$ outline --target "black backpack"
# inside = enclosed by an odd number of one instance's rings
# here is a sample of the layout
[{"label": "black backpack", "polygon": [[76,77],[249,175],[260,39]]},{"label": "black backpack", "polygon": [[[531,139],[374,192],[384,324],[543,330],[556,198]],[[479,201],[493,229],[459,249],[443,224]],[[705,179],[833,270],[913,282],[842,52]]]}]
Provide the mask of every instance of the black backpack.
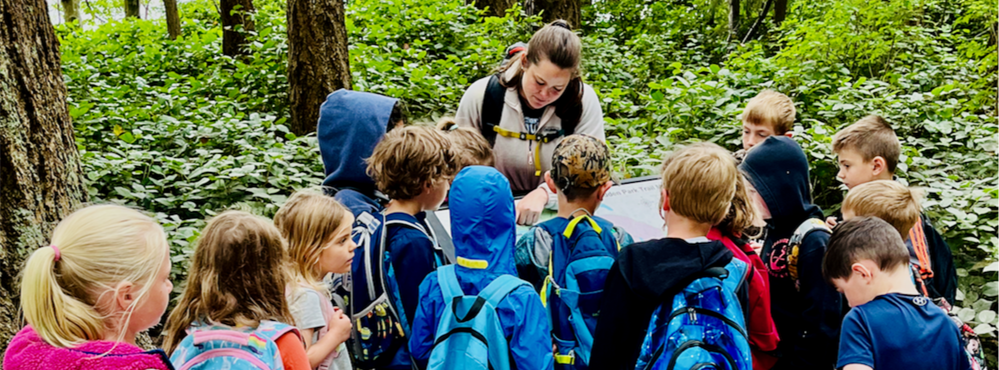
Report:
[{"label": "black backpack", "polygon": [[[484,138],[489,142],[491,146],[495,145],[497,132],[495,129],[501,121],[505,96],[507,88],[500,83],[500,74],[503,72],[491,75],[486,88],[480,113],[480,131]],[[505,65],[511,60],[513,56],[526,49],[526,44],[519,42],[510,46],[506,49],[503,61],[500,66]],[[578,123],[578,119],[574,122],[563,122],[563,129],[552,137],[541,140],[546,142],[562,136],[567,136],[573,134]],[[521,133],[521,139],[526,141],[526,134]]]}]

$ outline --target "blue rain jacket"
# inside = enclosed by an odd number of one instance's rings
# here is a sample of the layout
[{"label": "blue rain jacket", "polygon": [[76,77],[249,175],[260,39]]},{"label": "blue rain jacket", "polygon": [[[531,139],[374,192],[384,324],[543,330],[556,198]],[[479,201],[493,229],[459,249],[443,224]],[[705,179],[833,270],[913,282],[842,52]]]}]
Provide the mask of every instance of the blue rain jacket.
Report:
[{"label": "blue rain jacket", "polygon": [[[462,170],[454,180],[449,197],[452,237],[457,258],[456,275],[465,295],[475,295],[501,274],[517,275],[513,254],[516,240],[514,202],[508,180],[493,167],[471,166]],[[553,369],[551,331],[546,312],[537,293],[529,286],[522,286],[511,293],[498,306],[499,316],[517,369]],[[420,301],[413,322],[410,351],[418,368],[425,368],[431,352],[440,318],[446,306],[435,270],[420,284]]]}]

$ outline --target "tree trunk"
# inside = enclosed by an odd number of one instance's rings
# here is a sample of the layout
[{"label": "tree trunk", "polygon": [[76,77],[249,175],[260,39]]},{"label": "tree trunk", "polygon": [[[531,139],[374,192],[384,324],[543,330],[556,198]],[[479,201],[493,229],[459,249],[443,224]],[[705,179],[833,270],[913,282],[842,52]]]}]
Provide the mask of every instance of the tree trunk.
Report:
[{"label": "tree trunk", "polygon": [[179,37],[181,32],[179,14],[177,4],[177,0],[164,0],[165,12],[167,24],[168,34],[171,40],[174,40]]},{"label": "tree trunk", "polygon": [[140,9],[140,0],[124,0],[125,15],[128,17],[141,18],[139,13]]},{"label": "tree trunk", "polygon": [[351,87],[347,33],[345,26],[344,0],[287,0],[288,59],[288,75],[291,118],[291,131],[297,135],[303,135],[315,131],[319,116],[319,109],[328,94],[338,89]]},{"label": "tree trunk", "polygon": [[772,6],[773,0],[765,0],[764,6],[762,10],[759,14],[757,18],[748,31],[745,37],[742,41],[743,44],[747,42],[754,37],[756,32],[769,12],[770,7]]},{"label": "tree trunk", "polygon": [[17,314],[19,290],[15,280],[25,258],[32,251],[47,244],[54,225],[88,198],[83,182],[80,161],[73,133],[73,128],[66,104],[67,94],[60,65],[59,43],[49,18],[45,0],[0,0],[0,57],[0,353],[4,352],[9,341],[22,324]]},{"label": "tree trunk", "polygon": [[475,6],[480,9],[486,9],[488,6],[487,16],[504,17],[506,13],[506,10],[512,7],[516,4],[516,0],[475,0]]},{"label": "tree trunk", "polygon": [[243,55],[247,53],[245,46],[247,42],[246,31],[251,31],[256,30],[252,16],[255,11],[252,0],[221,0],[221,21],[223,28],[223,54],[229,56],[234,57],[238,55]]},{"label": "tree trunk", "polygon": [[734,39],[738,41],[738,37],[740,18],[740,0],[729,0],[729,9],[728,20],[729,38],[730,40]]},{"label": "tree trunk", "polygon": [[541,13],[543,19],[545,23],[560,19],[567,21],[572,28],[576,29],[580,28],[580,14],[581,8],[580,0],[533,0],[532,14],[536,14]]},{"label": "tree trunk", "polygon": [[786,17],[788,2],[788,0],[776,0],[774,4],[774,21],[775,25],[779,27],[782,23]]},{"label": "tree trunk", "polygon": [[61,5],[63,9],[64,22],[68,23],[79,20],[79,0],[61,0]]}]

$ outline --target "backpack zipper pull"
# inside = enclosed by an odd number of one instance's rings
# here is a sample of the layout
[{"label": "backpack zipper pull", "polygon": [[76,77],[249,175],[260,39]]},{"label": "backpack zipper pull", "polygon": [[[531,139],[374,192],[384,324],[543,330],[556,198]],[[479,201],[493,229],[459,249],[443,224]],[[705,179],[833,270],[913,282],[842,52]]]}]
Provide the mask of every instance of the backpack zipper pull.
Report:
[{"label": "backpack zipper pull", "polygon": [[693,307],[688,307],[688,309],[687,310],[690,318],[690,322],[692,323],[696,323],[696,318],[695,311]]}]

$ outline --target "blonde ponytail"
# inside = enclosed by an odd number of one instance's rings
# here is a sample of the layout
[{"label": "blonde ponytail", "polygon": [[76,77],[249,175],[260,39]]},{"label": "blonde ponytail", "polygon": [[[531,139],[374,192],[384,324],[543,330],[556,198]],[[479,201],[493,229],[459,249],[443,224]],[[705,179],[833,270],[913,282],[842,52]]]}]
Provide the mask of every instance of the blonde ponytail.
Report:
[{"label": "blonde ponytail", "polygon": [[[52,235],[52,245],[35,250],[28,260],[22,273],[21,290],[21,307],[27,321],[46,342],[54,346],[68,347],[88,341],[103,339],[108,330],[115,327],[127,327],[136,304],[146,295],[169,252],[164,231],[154,220],[133,209],[114,205],[100,205],[85,208],[73,213],[58,224]],[[122,316],[121,322],[107,322],[112,313],[102,313],[95,307],[99,296],[114,290],[117,284],[127,281],[142,287],[132,304]],[[125,331],[121,329],[118,341],[122,340]]]}]

